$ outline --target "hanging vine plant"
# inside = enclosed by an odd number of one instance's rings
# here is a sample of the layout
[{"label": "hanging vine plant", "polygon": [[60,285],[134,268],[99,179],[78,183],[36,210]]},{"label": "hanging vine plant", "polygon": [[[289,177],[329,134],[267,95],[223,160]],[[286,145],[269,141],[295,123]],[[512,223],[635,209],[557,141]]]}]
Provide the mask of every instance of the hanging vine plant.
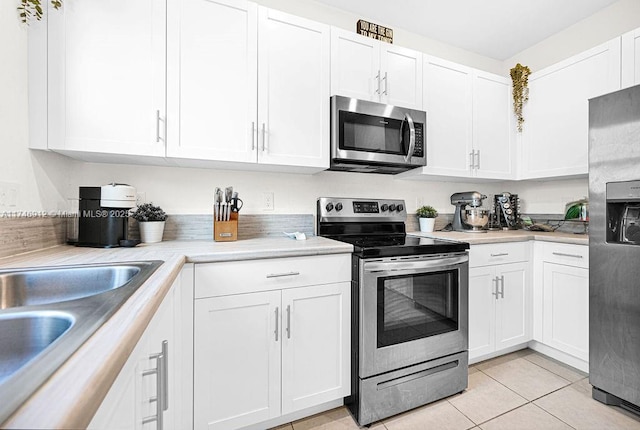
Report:
[{"label": "hanging vine plant", "polygon": [[513,91],[512,89],[514,108],[514,112],[517,118],[518,123],[517,127],[519,132],[522,132],[524,120],[523,113],[522,113],[524,104],[528,101],[529,97],[528,78],[531,73],[530,68],[519,63],[509,71],[512,81]]},{"label": "hanging vine plant", "polygon": [[[43,8],[40,0],[20,0],[20,4],[17,9],[18,9],[20,18],[22,22],[28,25],[33,19],[40,21],[43,15]],[[56,10],[62,8],[62,0],[50,0],[51,6]]]}]

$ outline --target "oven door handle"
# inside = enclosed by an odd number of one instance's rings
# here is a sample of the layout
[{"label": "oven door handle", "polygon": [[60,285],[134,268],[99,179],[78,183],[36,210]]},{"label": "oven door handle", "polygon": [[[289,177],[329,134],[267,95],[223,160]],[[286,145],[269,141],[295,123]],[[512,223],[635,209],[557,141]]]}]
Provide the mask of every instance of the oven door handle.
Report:
[{"label": "oven door handle", "polygon": [[400,261],[382,262],[378,261],[374,262],[364,262],[364,272],[369,273],[379,272],[402,271],[410,270],[419,271],[432,268],[441,270],[469,262],[467,255],[453,257],[441,258],[432,260],[410,261]]}]

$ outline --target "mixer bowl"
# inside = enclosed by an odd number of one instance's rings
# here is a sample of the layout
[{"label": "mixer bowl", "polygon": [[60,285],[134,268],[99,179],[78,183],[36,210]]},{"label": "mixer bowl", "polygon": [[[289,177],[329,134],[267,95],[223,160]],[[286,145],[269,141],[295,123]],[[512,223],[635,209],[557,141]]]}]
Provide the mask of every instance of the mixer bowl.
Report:
[{"label": "mixer bowl", "polygon": [[465,213],[464,222],[469,225],[473,227],[474,230],[479,230],[485,227],[489,220],[489,211],[486,209],[474,208],[472,209],[466,209],[464,213]]}]

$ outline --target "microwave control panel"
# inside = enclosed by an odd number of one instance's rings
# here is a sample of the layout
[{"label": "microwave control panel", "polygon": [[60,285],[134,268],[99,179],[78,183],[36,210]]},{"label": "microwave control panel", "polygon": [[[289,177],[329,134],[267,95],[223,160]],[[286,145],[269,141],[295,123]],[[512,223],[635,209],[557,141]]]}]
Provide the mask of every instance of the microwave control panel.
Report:
[{"label": "microwave control panel", "polygon": [[412,155],[418,157],[424,157],[424,128],[422,123],[416,123],[414,127],[415,127],[415,145],[414,150]]}]

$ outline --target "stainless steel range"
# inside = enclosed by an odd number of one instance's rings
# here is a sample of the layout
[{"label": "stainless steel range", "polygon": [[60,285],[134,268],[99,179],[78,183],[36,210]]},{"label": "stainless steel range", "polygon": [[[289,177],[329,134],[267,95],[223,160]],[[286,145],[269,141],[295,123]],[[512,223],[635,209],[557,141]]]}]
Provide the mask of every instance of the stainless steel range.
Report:
[{"label": "stainless steel range", "polygon": [[403,200],[391,200],[336,198],[320,198],[317,202],[317,229],[318,235],[354,244],[352,271],[352,396],[346,401],[360,425],[365,425],[445,397],[461,392],[467,387],[468,367],[468,244],[406,235],[405,222],[407,214]]}]

